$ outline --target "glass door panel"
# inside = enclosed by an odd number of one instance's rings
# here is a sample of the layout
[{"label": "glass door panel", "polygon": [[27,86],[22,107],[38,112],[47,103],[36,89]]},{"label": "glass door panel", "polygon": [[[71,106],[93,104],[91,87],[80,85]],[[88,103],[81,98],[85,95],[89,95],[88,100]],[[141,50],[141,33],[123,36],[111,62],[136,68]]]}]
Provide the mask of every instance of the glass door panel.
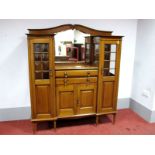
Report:
[{"label": "glass door panel", "polygon": [[88,44],[87,42],[85,52],[85,59],[86,63],[90,63],[90,56],[91,55],[90,51],[91,53],[90,46],[92,44]]},{"label": "glass door panel", "polygon": [[35,68],[34,66],[35,72],[35,77],[36,81],[38,79],[49,79],[49,44],[47,43],[35,43],[33,44],[34,58],[34,62]]},{"label": "glass door panel", "polygon": [[115,76],[115,72],[116,58],[116,50],[117,52],[116,44],[105,44],[104,47],[104,57],[103,72],[103,76]]},{"label": "glass door panel", "polygon": [[99,62],[99,44],[94,44],[94,64],[98,64]]}]

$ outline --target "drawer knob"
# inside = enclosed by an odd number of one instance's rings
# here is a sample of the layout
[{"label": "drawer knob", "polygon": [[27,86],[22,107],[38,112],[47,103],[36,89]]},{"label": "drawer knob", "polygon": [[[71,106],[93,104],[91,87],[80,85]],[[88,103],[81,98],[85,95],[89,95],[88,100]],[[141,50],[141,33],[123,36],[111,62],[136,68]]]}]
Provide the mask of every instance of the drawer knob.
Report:
[{"label": "drawer knob", "polygon": [[65,78],[69,77],[68,76],[67,72],[65,72],[64,75]]},{"label": "drawer knob", "polygon": [[64,84],[66,87],[68,80],[67,79],[64,79]]},{"label": "drawer knob", "polygon": [[89,77],[90,76],[90,72],[87,72],[87,76]]}]

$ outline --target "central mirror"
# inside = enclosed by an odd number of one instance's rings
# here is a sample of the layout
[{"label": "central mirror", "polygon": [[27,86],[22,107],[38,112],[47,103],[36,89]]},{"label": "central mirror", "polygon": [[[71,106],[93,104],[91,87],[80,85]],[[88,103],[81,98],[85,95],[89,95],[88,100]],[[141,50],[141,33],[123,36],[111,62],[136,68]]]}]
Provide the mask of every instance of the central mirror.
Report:
[{"label": "central mirror", "polygon": [[89,36],[90,36],[90,34],[86,34],[74,29],[75,30],[67,30],[63,32],[60,32],[55,35],[55,60],[57,63],[62,62],[85,62],[85,53],[86,49],[85,45],[85,38]]}]

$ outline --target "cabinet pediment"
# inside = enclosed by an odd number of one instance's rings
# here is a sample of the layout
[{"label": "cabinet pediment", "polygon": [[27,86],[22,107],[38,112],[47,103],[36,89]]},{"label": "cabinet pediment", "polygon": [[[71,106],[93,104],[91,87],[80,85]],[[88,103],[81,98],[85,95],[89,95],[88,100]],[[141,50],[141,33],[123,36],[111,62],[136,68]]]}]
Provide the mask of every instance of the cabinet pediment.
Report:
[{"label": "cabinet pediment", "polygon": [[50,28],[38,29],[28,29],[29,33],[29,35],[49,35],[56,34],[56,33],[72,29],[72,30],[75,29],[80,31],[84,33],[96,36],[111,36],[112,32],[113,31],[106,31],[98,30],[85,26],[77,24],[65,24],[63,25],[62,25]]}]

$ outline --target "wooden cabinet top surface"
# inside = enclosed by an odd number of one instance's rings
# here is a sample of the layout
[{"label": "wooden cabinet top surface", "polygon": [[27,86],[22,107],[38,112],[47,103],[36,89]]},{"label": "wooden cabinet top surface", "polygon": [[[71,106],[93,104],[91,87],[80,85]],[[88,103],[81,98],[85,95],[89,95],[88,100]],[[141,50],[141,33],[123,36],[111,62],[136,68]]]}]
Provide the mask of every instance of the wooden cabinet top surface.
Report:
[{"label": "wooden cabinet top surface", "polygon": [[98,70],[98,66],[93,65],[81,64],[77,64],[79,63],[75,64],[77,63],[73,64],[66,63],[62,63],[60,64],[55,64],[55,70]]}]

